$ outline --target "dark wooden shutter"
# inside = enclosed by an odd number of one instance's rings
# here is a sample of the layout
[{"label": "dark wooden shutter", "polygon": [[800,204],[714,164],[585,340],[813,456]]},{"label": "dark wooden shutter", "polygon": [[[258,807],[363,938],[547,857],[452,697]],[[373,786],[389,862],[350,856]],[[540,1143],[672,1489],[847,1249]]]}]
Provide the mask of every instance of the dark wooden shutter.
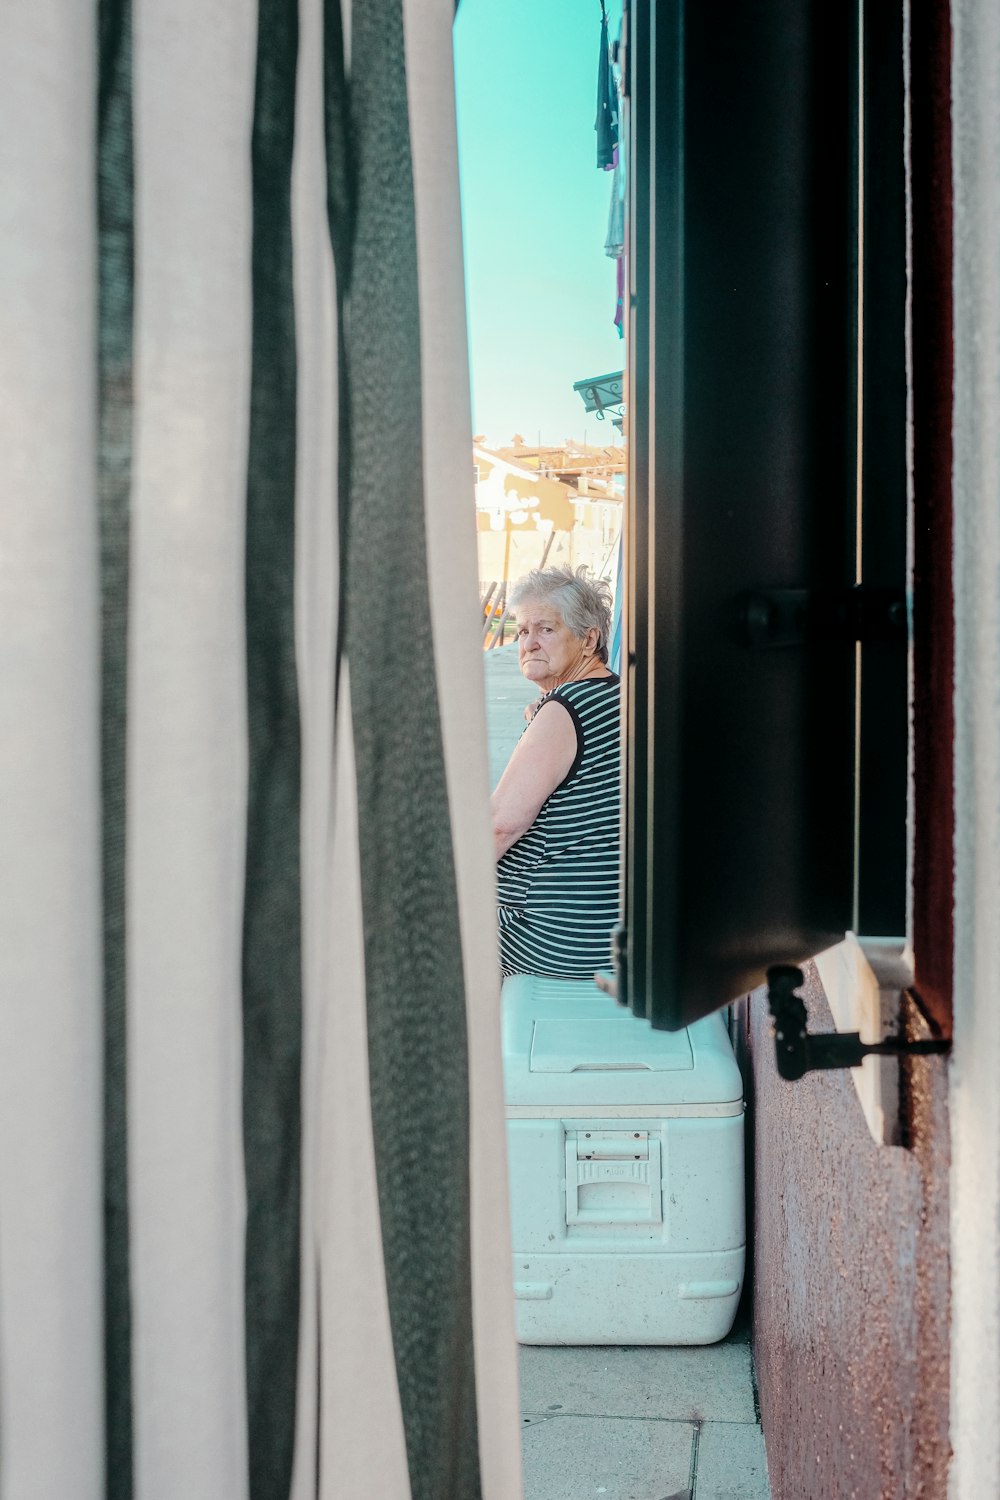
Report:
[{"label": "dark wooden shutter", "polygon": [[[868,152],[860,132],[864,45],[856,8],[796,0],[760,4],[638,0],[631,8],[628,62],[633,171],[630,432],[632,467],[628,569],[626,840],[620,980],[629,1004],[663,1028],[683,1026],[759,983],[770,963],[798,961],[839,940],[869,902],[876,926],[902,929],[905,867],[906,609],[888,615],[889,592],[860,601],[854,585],[901,591],[905,567],[905,413],[901,12],[867,68]],[[858,656],[872,716],[882,720],[857,761]],[[870,837],[856,840],[856,771],[861,765],[861,815],[876,806]],[[879,183],[859,213],[859,169],[863,161]],[[858,615],[878,641],[857,647],[845,622]],[[886,126],[873,169],[871,119]],[[859,320],[859,262],[871,295]]]}]

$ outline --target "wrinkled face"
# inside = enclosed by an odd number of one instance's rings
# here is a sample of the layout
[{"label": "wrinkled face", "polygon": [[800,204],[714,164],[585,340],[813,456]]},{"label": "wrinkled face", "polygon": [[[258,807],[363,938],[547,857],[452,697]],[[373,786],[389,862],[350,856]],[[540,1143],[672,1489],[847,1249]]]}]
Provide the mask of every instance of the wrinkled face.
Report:
[{"label": "wrinkled face", "polygon": [[525,677],[546,690],[570,678],[580,667],[593,659],[594,647],[589,638],[597,633],[591,630],[583,640],[573,634],[550,603],[528,599],[519,604],[514,612],[517,628],[520,668]]}]

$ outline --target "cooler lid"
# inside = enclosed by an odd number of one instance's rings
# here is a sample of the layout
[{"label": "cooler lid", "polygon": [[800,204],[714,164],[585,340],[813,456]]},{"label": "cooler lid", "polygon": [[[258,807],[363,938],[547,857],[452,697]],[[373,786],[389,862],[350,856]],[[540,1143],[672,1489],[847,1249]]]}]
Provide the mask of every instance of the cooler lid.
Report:
[{"label": "cooler lid", "polygon": [[631,1017],[624,1015],[605,1018],[536,1019],[533,1028],[529,1066],[531,1073],[630,1072],[668,1072],[693,1068],[693,1055],[687,1031],[671,1032],[646,1032],[631,1023]]},{"label": "cooler lid", "polygon": [[742,1081],[722,1016],[716,1013],[680,1032],[656,1031],[599,991],[592,981],[551,979],[524,975],[508,978],[503,985],[502,1022],[506,1104],[521,1108],[566,1106],[601,1113],[601,1105],[614,1106],[693,1105],[741,1101]]}]

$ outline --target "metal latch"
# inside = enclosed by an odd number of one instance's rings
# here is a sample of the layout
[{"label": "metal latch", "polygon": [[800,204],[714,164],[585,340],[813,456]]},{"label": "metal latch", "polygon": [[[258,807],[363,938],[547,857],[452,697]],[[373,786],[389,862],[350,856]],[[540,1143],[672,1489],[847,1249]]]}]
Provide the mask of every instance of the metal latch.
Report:
[{"label": "metal latch", "polygon": [[799,1079],[808,1071],[851,1068],[859,1066],[868,1055],[895,1055],[906,1056],[940,1054],[950,1051],[951,1043],[943,1039],[926,1039],[911,1041],[899,1036],[886,1038],[877,1043],[863,1043],[858,1032],[810,1034],[807,1028],[807,1015],[804,1000],[794,991],[805,982],[800,968],[782,965],[769,968],[767,972],[769,1006],[773,1019],[777,1066],[781,1076],[790,1082]]}]

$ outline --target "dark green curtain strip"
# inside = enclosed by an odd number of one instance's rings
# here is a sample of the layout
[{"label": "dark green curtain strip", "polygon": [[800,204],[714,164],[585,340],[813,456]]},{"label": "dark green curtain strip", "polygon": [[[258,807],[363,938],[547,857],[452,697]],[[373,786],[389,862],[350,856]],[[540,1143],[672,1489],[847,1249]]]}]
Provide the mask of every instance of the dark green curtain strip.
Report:
[{"label": "dark green curtain strip", "polygon": [[133,1445],[129,1225],[126,1090],[126,761],[129,520],[132,454],[134,254],[131,8],[128,0],[99,0],[97,151],[98,374],[98,493],[102,608],[101,711],[102,845],[104,1002],[104,1280],[107,1500],[131,1500],[133,1489]]},{"label": "dark green curtain strip", "polygon": [[345,72],[345,53],[342,8],[343,0],[324,0],[324,124],[325,134],[328,226],[335,268],[338,380],[338,493],[339,581],[334,693],[335,711],[339,706],[341,674],[346,624],[349,498],[351,469],[349,381],[345,335],[347,301],[352,271],[356,187],[354,158],[352,148],[348,85]]},{"label": "dark green curtain strip", "polygon": [[245,1302],[250,1500],[288,1500],[294,1451],[300,1292],[302,970],[300,876],[300,733],[294,638],[294,575],[296,427],[296,357],[292,269],[291,186],[298,37],[297,9],[285,0],[260,0],[252,148],[252,350],[246,532],[246,623],[249,771],[243,949],[243,1124],[247,1200]]},{"label": "dark green curtain strip", "polygon": [[371,1099],[388,1295],[413,1500],[474,1500],[480,1493],[470,1286],[467,1063],[464,985],[457,896],[434,657],[427,626],[428,579],[423,497],[420,335],[415,216],[401,0],[365,0],[352,14],[351,155],[356,171],[354,244],[346,332],[350,403],[350,479],[346,584],[346,653],[349,660],[358,783],[359,844],[364,919]]}]

